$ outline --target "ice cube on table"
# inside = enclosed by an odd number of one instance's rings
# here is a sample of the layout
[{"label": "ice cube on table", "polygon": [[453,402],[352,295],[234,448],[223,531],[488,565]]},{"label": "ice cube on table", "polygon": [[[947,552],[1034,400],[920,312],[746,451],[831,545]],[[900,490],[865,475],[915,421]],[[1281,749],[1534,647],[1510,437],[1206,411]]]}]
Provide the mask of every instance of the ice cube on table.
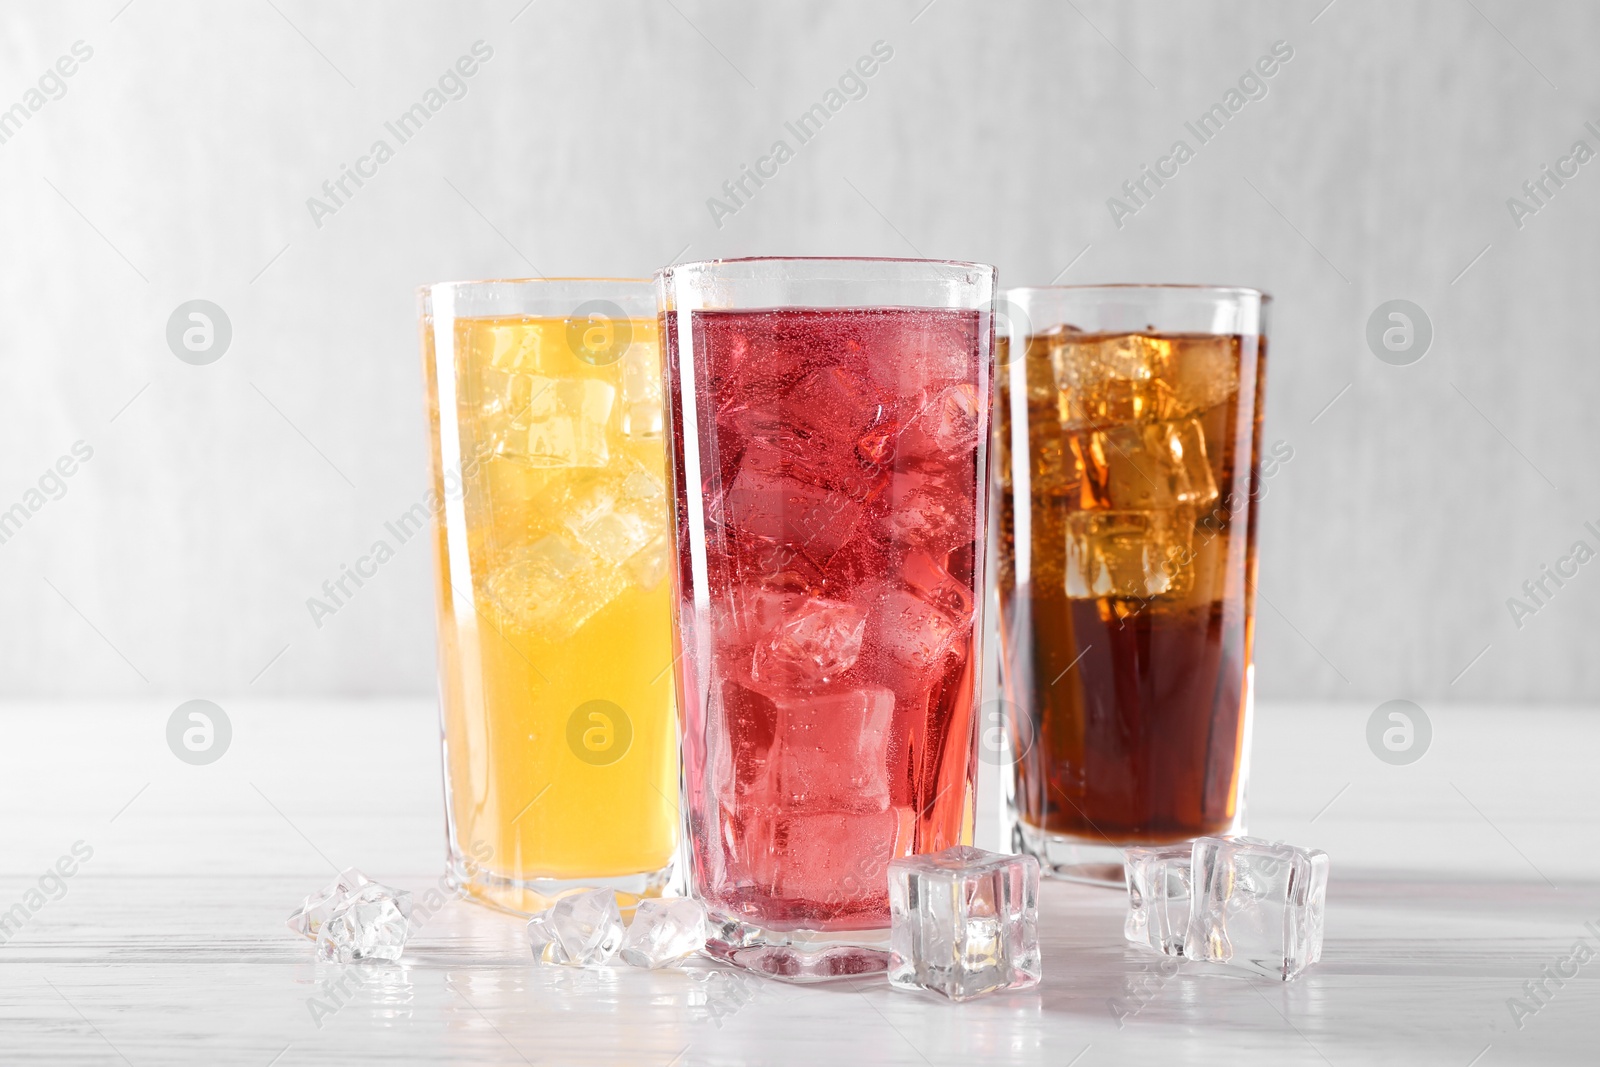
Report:
[{"label": "ice cube on table", "polygon": [[958,1002],[1001,991],[1023,989],[1039,984],[1042,972],[1037,930],[1037,902],[1041,868],[1032,856],[996,854],[968,846],[956,846],[939,853],[898,858],[890,864],[891,955],[888,976],[891,988],[936,992]]},{"label": "ice cube on table", "polygon": [[637,905],[634,917],[626,931],[620,952],[623,961],[635,967],[656,968],[669,964],[701,949],[706,939],[706,911],[699,901],[687,898],[646,898]]},{"label": "ice cube on table", "polygon": [[504,373],[493,368],[484,369],[487,398],[483,417],[494,453],[537,467],[606,467],[610,457],[606,430],[617,391],[609,382],[595,378],[557,378],[525,373]]},{"label": "ice cube on table", "polygon": [[1329,860],[1325,852],[1254,838],[1208,838],[1195,840],[1192,855],[1193,901],[1182,953],[1190,960],[1224,964],[1288,982],[1321,958]]},{"label": "ice cube on table", "polygon": [[528,921],[526,928],[532,953],[536,961],[547,964],[568,965],[570,961],[557,936],[554,925],[547,910],[531,917]]},{"label": "ice cube on table", "polygon": [[578,890],[560,898],[552,907],[530,919],[527,927],[530,944],[536,958],[543,962],[575,966],[587,966],[603,964],[616,955],[622,943],[624,930],[614,891],[607,889]]},{"label": "ice cube on table", "polygon": [[626,589],[628,579],[619,569],[604,564],[592,551],[558,534],[550,534],[531,544],[507,551],[484,582],[489,599],[498,608],[504,624],[550,641],[565,640]]},{"label": "ice cube on table", "polygon": [[306,897],[299,908],[289,917],[287,924],[290,929],[301,936],[316,939],[321,927],[331,916],[336,905],[360,888],[372,881],[358,869],[352,867],[342,871],[336,879],[323,889]]},{"label": "ice cube on table", "polygon": [[1128,942],[1168,956],[1181,956],[1191,910],[1191,871],[1192,843],[1131,847],[1124,850],[1124,871],[1130,901],[1124,932]]},{"label": "ice cube on table", "polygon": [[320,958],[345,962],[372,958],[394,960],[399,958],[409,933],[410,893],[374,882],[357,869],[349,867],[321,891],[308,896],[288,920],[288,927],[298,934],[316,940]]},{"label": "ice cube on table", "polygon": [[752,678],[759,682],[778,685],[821,685],[835,680],[854,666],[860,654],[866,622],[866,609],[849,602],[808,598],[754,646],[751,670]]},{"label": "ice cube on table", "polygon": [[412,895],[408,892],[370,881],[358,887],[334,904],[327,920],[321,924],[316,936],[319,956],[325,960],[346,963],[368,959],[399,960],[408,937]]}]

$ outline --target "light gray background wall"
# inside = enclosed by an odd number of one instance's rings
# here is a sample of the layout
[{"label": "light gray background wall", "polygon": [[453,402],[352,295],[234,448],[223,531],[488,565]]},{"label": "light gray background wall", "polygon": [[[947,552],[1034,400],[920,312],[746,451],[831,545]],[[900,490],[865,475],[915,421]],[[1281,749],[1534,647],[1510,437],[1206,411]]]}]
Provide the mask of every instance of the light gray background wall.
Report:
[{"label": "light gray background wall", "polygon": [[[669,259],[751,254],[921,255],[994,261],[1006,284],[1148,280],[1254,284],[1277,295],[1265,437],[1294,447],[1263,507],[1258,683],[1272,698],[1599,699],[1600,562],[1589,564],[1518,630],[1505,600],[1600,521],[1595,418],[1600,161],[1588,164],[1519,230],[1505,200],[1600,122],[1600,7],[1584,2],[1325,0],[1291,3],[715,3],[702,0],[445,4],[106,0],[81,4],[7,3],[0,17],[0,108],[12,105],[79,39],[94,55],[0,150],[0,509],[11,505],[79,439],[94,457],[0,549],[0,695],[426,694],[434,686],[429,548],[415,540],[318,630],[304,602],[424,492],[426,449],[412,289],[426,280],[532,274],[644,274]],[[1105,200],[1158,156],[1280,39],[1294,58],[1145,208],[1116,228]],[[705,203],[881,39],[894,57],[756,197],[718,228]],[[493,59],[336,214],[315,225],[305,201],[369,145],[479,39]],[[1425,359],[1404,368],[1380,363],[1363,340],[1371,310],[1393,297],[1421,304],[1436,332]],[[209,367],[180,363],[163,337],[170,312],[192,297],[218,302],[232,319],[232,347]]]}]

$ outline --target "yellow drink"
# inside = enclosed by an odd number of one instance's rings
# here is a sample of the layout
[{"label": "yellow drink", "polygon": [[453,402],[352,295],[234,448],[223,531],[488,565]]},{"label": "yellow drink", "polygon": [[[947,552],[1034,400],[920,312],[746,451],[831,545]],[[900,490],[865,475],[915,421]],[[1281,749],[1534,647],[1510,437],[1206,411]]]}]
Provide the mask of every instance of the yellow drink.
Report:
[{"label": "yellow drink", "polygon": [[[463,317],[424,332],[434,427],[436,490],[445,502],[435,512],[443,717],[452,857],[471,893],[517,911],[536,911],[569,884],[612,884],[623,896],[655,894],[666,879],[675,845],[678,791],[668,573],[670,547],[657,324],[654,318]],[[437,378],[444,336],[452,338],[453,382]],[[439,402],[454,384],[456,419],[440,423]],[[451,437],[459,437],[460,491],[452,492]]]}]

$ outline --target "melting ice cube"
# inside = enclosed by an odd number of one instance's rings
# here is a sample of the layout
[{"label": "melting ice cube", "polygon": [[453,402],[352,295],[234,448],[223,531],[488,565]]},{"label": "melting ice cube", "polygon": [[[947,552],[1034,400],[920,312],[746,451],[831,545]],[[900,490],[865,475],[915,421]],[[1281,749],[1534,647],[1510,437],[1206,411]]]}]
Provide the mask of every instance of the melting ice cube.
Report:
[{"label": "melting ice cube", "polygon": [[703,947],[706,936],[706,914],[703,905],[697,900],[685,898],[647,898],[638,903],[632,923],[628,926],[620,952],[621,958],[628,964],[639,967],[656,968],[673,962]]},{"label": "melting ice cube", "polygon": [[1321,959],[1328,860],[1325,852],[1253,838],[1201,838],[1194,843],[1192,861],[1193,903],[1182,951],[1187,959],[1227,964],[1288,982]]},{"label": "melting ice cube", "polygon": [[888,978],[892,989],[931,991],[959,1001],[1001,991],[1037,986],[1042,973],[1037,931],[1037,898],[1041,868],[1032,856],[1001,855],[966,846],[956,846],[939,853],[898,858],[889,867],[891,922],[891,955]]},{"label": "melting ice cube", "polygon": [[550,909],[533,917],[528,924],[530,945],[540,961],[575,966],[597,965],[607,962],[620,948],[624,931],[614,892],[608,889],[593,889],[574,892],[560,898]]},{"label": "melting ice cube", "polygon": [[1180,844],[1129,848],[1124,850],[1125,877],[1129,896],[1129,909],[1125,924],[1125,937],[1129,942],[1169,956],[1182,956],[1192,900],[1191,868],[1192,846],[1188,841]]},{"label": "melting ice cube", "polygon": [[398,960],[409,935],[411,893],[374,882],[357,869],[351,867],[321,891],[308,896],[287,922],[290,929],[317,942],[318,954],[324,959],[346,963],[366,959]]}]

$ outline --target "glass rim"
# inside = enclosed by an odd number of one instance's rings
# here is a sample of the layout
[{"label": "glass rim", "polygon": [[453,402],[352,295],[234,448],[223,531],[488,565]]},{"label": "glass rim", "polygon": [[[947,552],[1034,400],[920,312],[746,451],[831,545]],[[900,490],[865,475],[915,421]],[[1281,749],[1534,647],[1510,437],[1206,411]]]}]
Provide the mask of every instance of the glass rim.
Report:
[{"label": "glass rim", "polygon": [[537,285],[547,283],[595,283],[641,285],[652,286],[652,277],[565,276],[539,276],[535,277],[517,277],[453,280],[421,284],[417,288],[418,295],[429,295],[442,290],[462,291],[473,287],[496,285]]},{"label": "glass rim", "polygon": [[1228,296],[1254,296],[1263,303],[1271,302],[1273,298],[1269,292],[1251,287],[1216,285],[1197,283],[1100,283],[1090,284],[1031,286],[1014,286],[1002,290],[1000,295],[1007,297],[1014,293],[1042,294],[1057,293],[1092,293],[1098,291],[1117,293],[1141,290],[1155,292],[1171,291]]},{"label": "glass rim", "polygon": [[998,270],[993,264],[971,261],[908,257],[842,256],[744,256],[679,262],[666,265],[657,269],[652,277],[661,278],[680,270],[703,269],[732,264],[832,263],[851,264],[870,263],[931,265],[965,269],[985,270],[998,276]]}]

